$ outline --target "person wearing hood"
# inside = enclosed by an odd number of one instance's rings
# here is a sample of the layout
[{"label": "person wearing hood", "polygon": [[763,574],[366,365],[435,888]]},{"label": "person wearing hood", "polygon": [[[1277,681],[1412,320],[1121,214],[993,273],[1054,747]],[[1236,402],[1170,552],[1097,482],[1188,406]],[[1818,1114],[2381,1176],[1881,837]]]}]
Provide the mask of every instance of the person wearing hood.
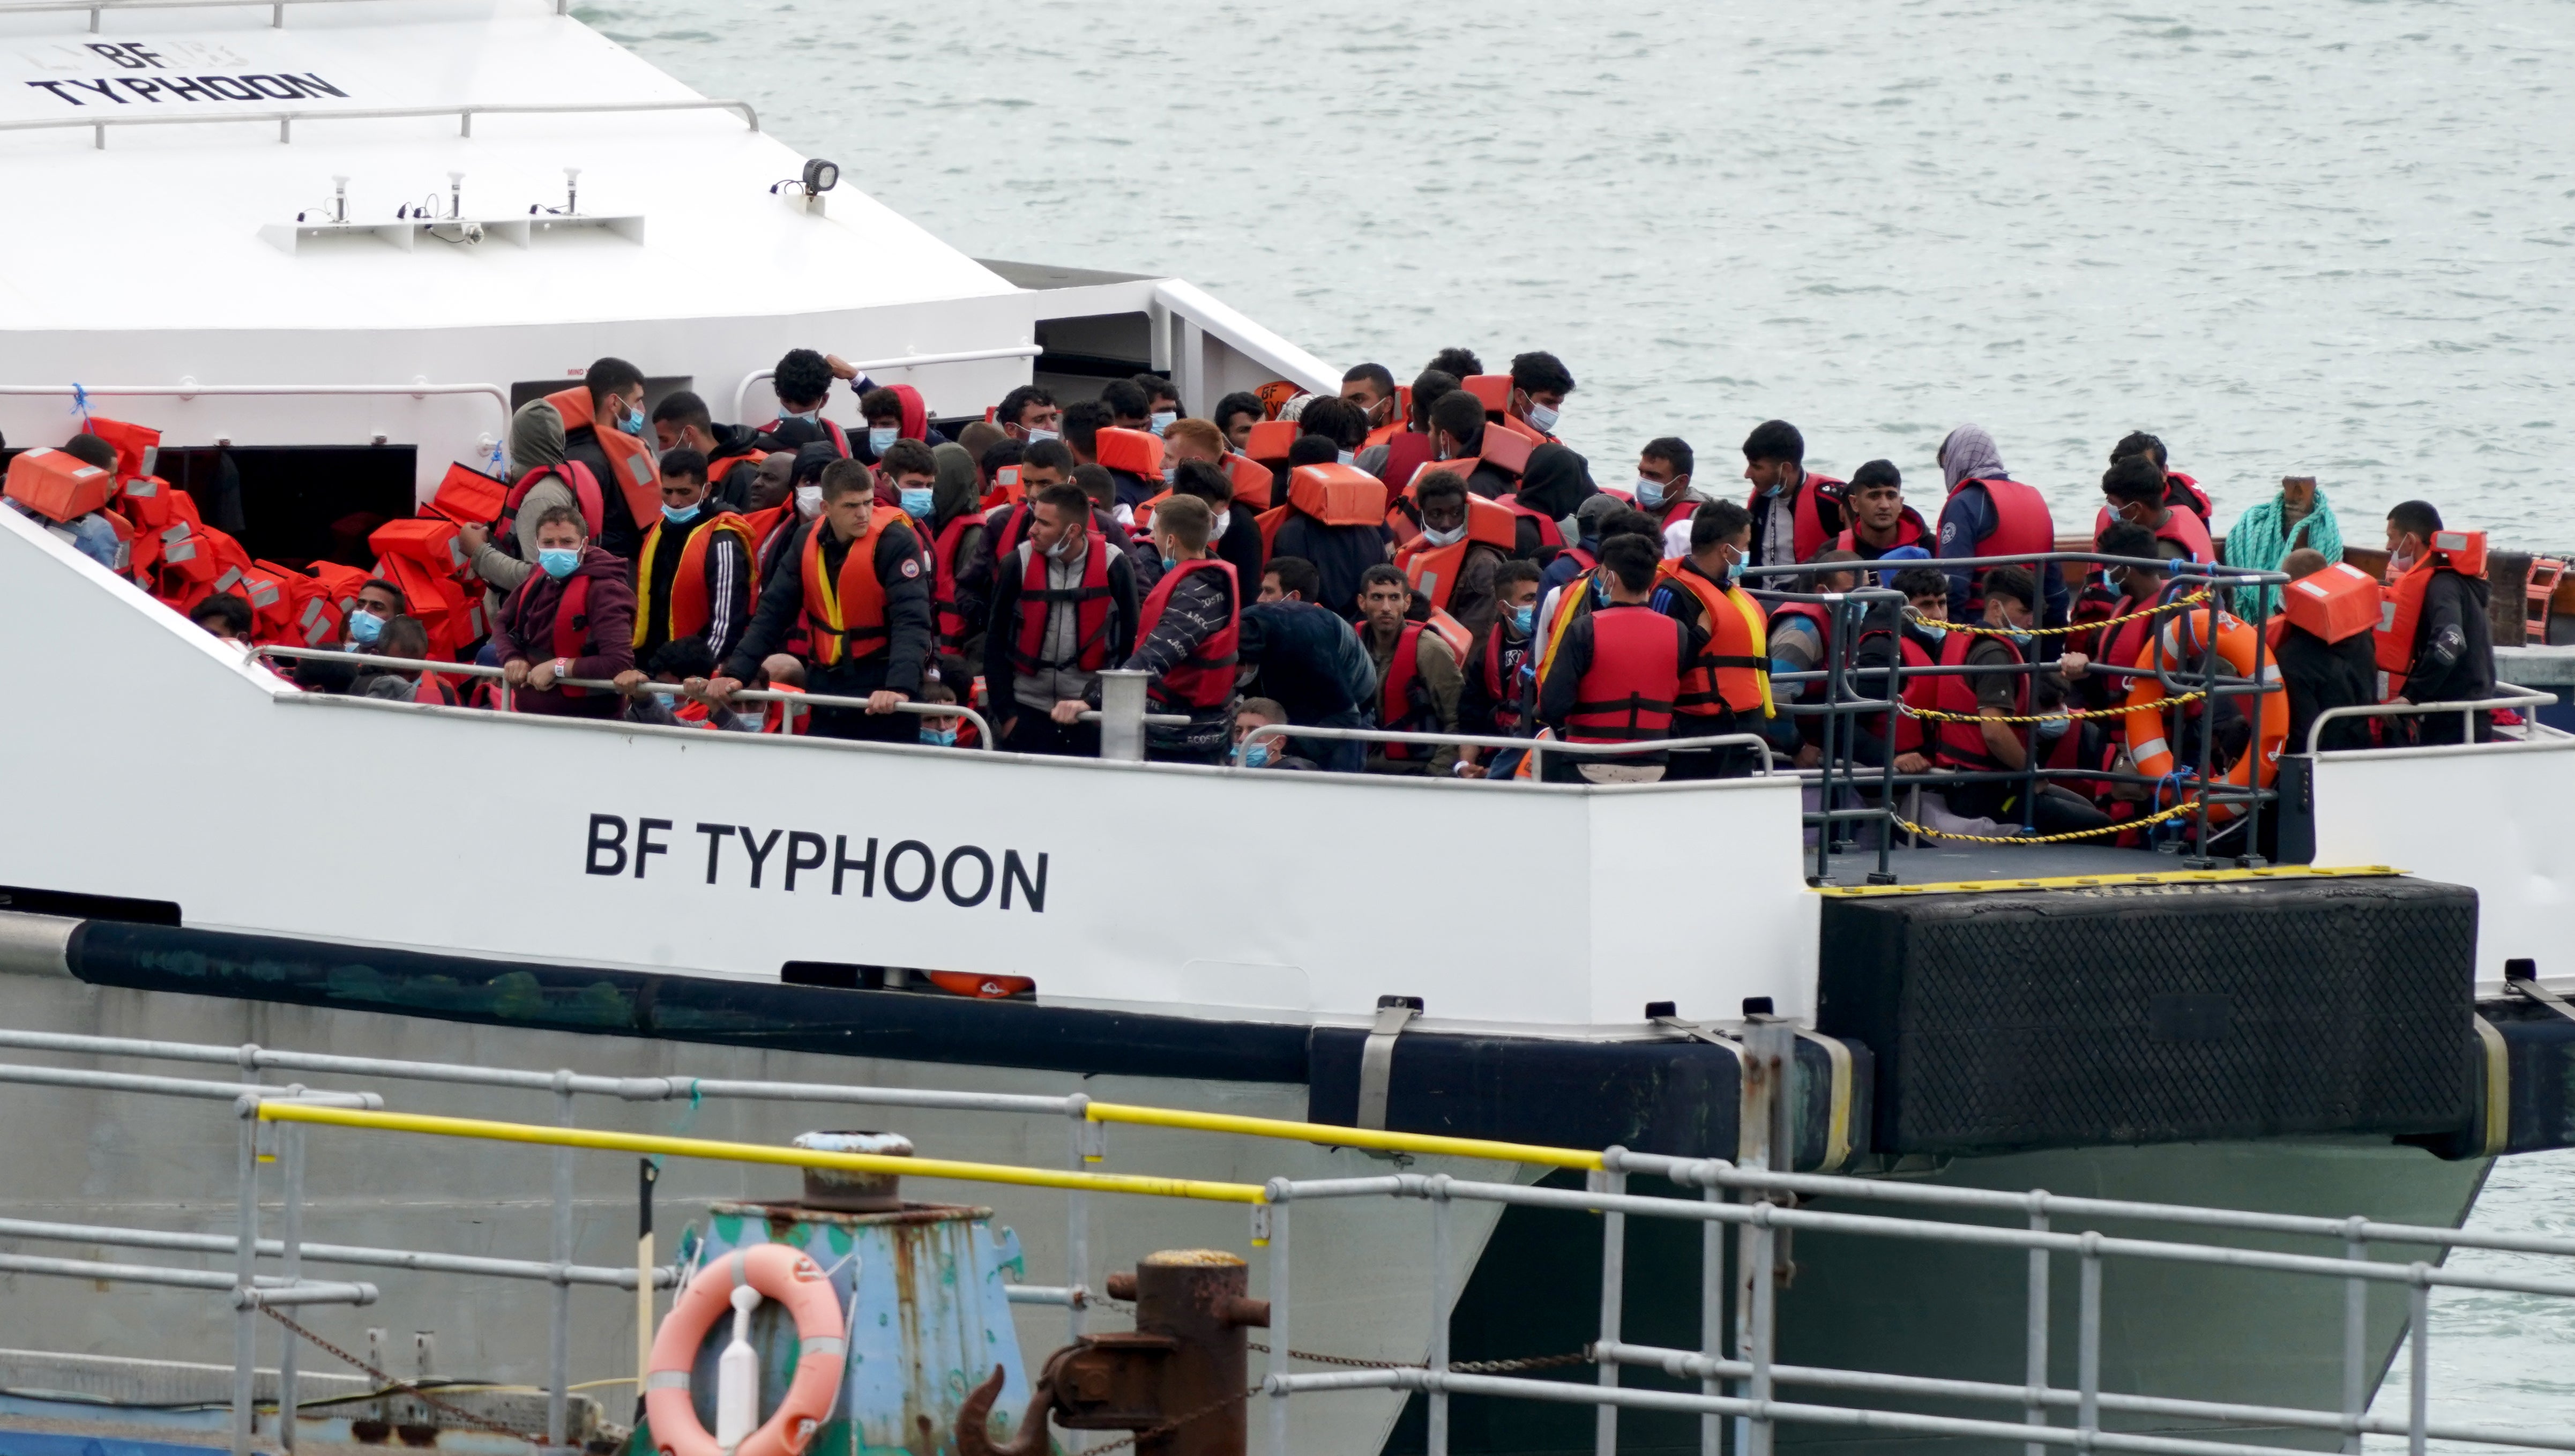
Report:
[{"label": "person wearing hood", "polygon": [[852,457],[872,466],[881,464],[887,451],[899,440],[912,440],[928,446],[949,443],[944,434],[930,427],[926,403],[918,390],[909,384],[869,389],[860,397],[860,411],[868,426],[864,436],[852,440]]},{"label": "person wearing hood", "polygon": [[933,555],[934,621],[945,679],[953,664],[958,682],[967,683],[982,672],[983,645],[990,590],[989,568],[980,552],[987,526],[981,510],[982,478],[976,461],[963,444],[941,444],[931,451],[934,472],[930,513],[920,527]]},{"label": "person wearing hood", "polygon": [[[2275,496],[2246,510],[2223,535],[2223,558],[2226,565],[2264,571],[2280,570],[2291,552],[2302,548],[2317,551],[2329,565],[2342,560],[2344,546],[2332,508],[2312,476],[2284,477]],[[2277,596],[2271,588],[2238,590],[2235,611],[2253,621],[2265,621],[2276,608]]]},{"label": "person wearing hood", "polygon": [[[551,475],[532,484],[515,518],[508,551],[494,544],[488,524],[460,525],[459,537],[475,576],[487,585],[487,615],[496,619],[505,601],[537,568],[536,524],[550,511],[558,508],[578,510],[578,500],[570,486],[557,476]],[[538,398],[515,411],[509,429],[509,457],[516,482],[544,468],[565,465],[565,430],[560,414],[546,401]]]},{"label": "person wearing hood", "polygon": [[758,432],[742,425],[715,425],[705,401],[694,392],[683,390],[666,397],[652,410],[651,423],[662,452],[690,448],[706,458],[710,494],[717,508],[739,512],[748,509],[751,473],[765,456]]},{"label": "person wearing hood", "polygon": [[[662,516],[646,538],[634,579],[638,589],[634,631],[635,662],[651,664],[662,647],[672,641],[699,641],[717,662],[729,654],[748,625],[756,590],[752,531],[748,522],[714,502],[701,454],[684,446],[662,456]],[[619,677],[619,687],[632,695],[646,679],[638,667]]]},{"label": "person wearing hood", "polygon": [[537,523],[538,566],[512,594],[494,621],[492,653],[503,668],[514,711],[545,716],[608,719],[619,717],[623,700],[616,692],[560,687],[559,679],[612,680],[634,668],[634,594],[628,583],[628,562],[593,543],[578,509],[560,506],[546,511]]},{"label": "person wearing hood", "polygon": [[1599,491],[1589,475],[1586,458],[1566,447],[1550,443],[1533,449],[1513,497],[1506,503],[1527,509],[1518,521],[1513,556],[1537,562],[1549,569],[1564,550],[1561,522],[1578,518],[1595,499],[1615,504],[1617,499]]},{"label": "person wearing hood", "polygon": [[[2034,488],[2010,480],[1991,435],[1980,427],[1969,423],[1951,431],[1936,454],[1947,495],[1938,523],[1937,554],[1943,561],[1990,556],[2036,556],[2054,551],[2055,527],[2045,501]],[[1948,622],[1978,622],[1982,615],[1981,582],[1991,568],[1945,568],[1951,583]],[[2048,562],[2038,589],[2043,601],[2043,625],[2062,625],[2068,618],[2069,598],[2057,563]]]}]

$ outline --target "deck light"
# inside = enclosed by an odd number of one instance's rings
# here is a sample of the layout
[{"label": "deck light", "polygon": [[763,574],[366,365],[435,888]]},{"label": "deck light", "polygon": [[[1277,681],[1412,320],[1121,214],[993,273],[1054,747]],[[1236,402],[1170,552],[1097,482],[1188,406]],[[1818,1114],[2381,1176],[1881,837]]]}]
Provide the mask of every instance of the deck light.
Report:
[{"label": "deck light", "polygon": [[839,180],[840,170],[837,164],[828,160],[817,158],[808,160],[803,169],[802,184],[809,197],[833,190]]}]

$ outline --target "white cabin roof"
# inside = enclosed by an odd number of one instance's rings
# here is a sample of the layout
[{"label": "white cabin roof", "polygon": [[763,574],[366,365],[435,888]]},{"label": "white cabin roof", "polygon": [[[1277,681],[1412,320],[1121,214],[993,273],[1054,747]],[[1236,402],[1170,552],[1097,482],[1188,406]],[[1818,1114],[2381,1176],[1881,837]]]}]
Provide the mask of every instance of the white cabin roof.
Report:
[{"label": "white cabin roof", "polygon": [[[1010,283],[863,193],[863,176],[842,183],[819,217],[769,187],[798,174],[806,158],[730,110],[477,116],[465,137],[458,116],[386,118],[332,114],[434,106],[691,102],[698,94],[541,0],[310,0],[285,6],[282,30],[266,4],[207,9],[106,8],[95,34],[86,10],[0,15],[0,142],[18,221],[0,280],[0,334],[460,328],[837,312],[1016,293]],[[641,227],[562,229],[518,244],[495,233],[473,246],[421,237],[410,252],[373,233],[306,240],[290,252],[262,230],[329,215],[335,175],[347,175],[350,219],[392,224],[398,206],[449,208],[450,172],[462,172],[465,218],[526,222],[531,205],[562,206],[566,167],[578,167],[582,214],[642,219]],[[29,131],[22,124],[109,121],[103,150],[93,127]],[[130,124],[190,115],[242,119],[175,125]],[[298,117],[281,144],[278,112]]]}]

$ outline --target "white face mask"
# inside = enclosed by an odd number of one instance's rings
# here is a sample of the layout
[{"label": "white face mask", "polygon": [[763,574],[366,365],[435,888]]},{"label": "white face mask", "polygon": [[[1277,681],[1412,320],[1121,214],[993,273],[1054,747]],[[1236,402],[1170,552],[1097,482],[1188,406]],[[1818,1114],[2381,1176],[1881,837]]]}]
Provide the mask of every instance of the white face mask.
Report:
[{"label": "white face mask", "polygon": [[796,504],[800,516],[807,520],[818,519],[822,508],[822,488],[818,485],[798,486],[794,492]]},{"label": "white face mask", "polygon": [[1171,411],[1156,411],[1150,417],[1150,430],[1153,435],[1159,438],[1164,436],[1168,428],[1179,419],[1177,412]]},{"label": "white face mask", "polygon": [[1050,429],[1032,427],[1027,430],[1027,439],[1030,444],[1055,441],[1060,438],[1060,432]]},{"label": "white face mask", "polygon": [[1337,458],[1338,463],[1344,465],[1354,465],[1355,455],[1352,451],[1338,451]]},{"label": "white face mask", "polygon": [[1466,527],[1461,523],[1458,527],[1445,531],[1435,530],[1424,525],[1421,535],[1424,542],[1435,549],[1455,544],[1464,539]]},{"label": "white face mask", "polygon": [[1212,527],[1212,540],[1222,537],[1228,529],[1231,521],[1231,513],[1230,508],[1216,514]]},{"label": "white face mask", "polygon": [[1553,426],[1560,417],[1558,411],[1532,403],[1525,416],[1527,423],[1541,432],[1551,432]]}]

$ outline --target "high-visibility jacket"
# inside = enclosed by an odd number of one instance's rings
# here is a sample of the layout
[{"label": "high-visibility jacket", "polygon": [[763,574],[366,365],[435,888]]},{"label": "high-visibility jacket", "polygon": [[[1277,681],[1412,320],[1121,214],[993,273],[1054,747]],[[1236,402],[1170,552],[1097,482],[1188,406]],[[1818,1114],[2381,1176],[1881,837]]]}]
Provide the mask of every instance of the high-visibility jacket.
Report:
[{"label": "high-visibility jacket", "polygon": [[1225,627],[1201,642],[1188,658],[1168,670],[1149,686],[1149,698],[1159,706],[1190,711],[1222,709],[1235,696],[1240,629],[1240,585],[1233,565],[1210,557],[1184,561],[1163,576],[1141,607],[1137,636],[1140,644],[1153,633],[1175,588],[1188,576],[1202,572],[1219,572],[1229,602]]},{"label": "high-visibility jacket", "polygon": [[[692,639],[705,631],[713,616],[706,563],[712,538],[718,533],[731,535],[744,545],[750,602],[758,601],[758,555],[752,526],[742,516],[723,511],[690,534],[670,584],[668,640]],[[652,596],[655,556],[664,528],[659,521],[647,535],[635,571],[636,606],[633,645],[639,648],[645,644],[658,607]]]},{"label": "high-visibility jacket", "polygon": [[1708,637],[1681,683],[1673,702],[1675,711],[1682,716],[1711,717],[1727,710],[1739,715],[1758,711],[1764,718],[1776,716],[1768,678],[1767,629],[1760,607],[1739,589],[1719,584],[1677,561],[1666,561],[1657,570],[1668,586],[1687,592],[1699,603]]},{"label": "high-visibility jacket", "polygon": [[1576,684],[1575,703],[1564,724],[1566,739],[1579,742],[1620,742],[1668,736],[1680,688],[1678,642],[1681,624],[1644,606],[1609,606],[1591,613],[1592,659]]},{"label": "high-visibility jacket", "polygon": [[[1020,674],[1033,675],[1045,669],[1073,669],[1090,674],[1111,666],[1108,661],[1112,595],[1108,580],[1111,546],[1098,530],[1087,531],[1082,579],[1077,587],[1056,590],[1049,585],[1049,557],[1033,546],[1028,550],[1017,607],[1017,622],[1006,651],[1009,662]],[[1052,612],[1058,604],[1071,604],[1076,611],[1077,651],[1072,662],[1051,662],[1042,657]]]},{"label": "high-visibility jacket", "polygon": [[2404,575],[2382,589],[2383,607],[2373,639],[2373,653],[2377,666],[2386,676],[2386,698],[2403,696],[2407,679],[2414,674],[2420,649],[2419,636],[2422,607],[2435,574],[2446,571],[2481,580],[2486,574],[2487,539],[2484,532],[2444,531],[2436,532],[2424,551]]},{"label": "high-visibility jacket", "polygon": [[588,388],[578,386],[544,397],[558,411],[567,432],[590,425],[634,521],[639,527],[657,518],[660,504],[658,467],[652,446],[608,423],[595,420]]},{"label": "high-visibility jacket", "polygon": [[[1966,770],[1994,770],[2007,766],[1989,752],[1981,724],[1975,676],[1953,675],[1938,677],[1934,705],[1940,713],[1955,716],[1938,724],[1935,759],[1939,767]],[[2009,653],[2015,666],[2027,662],[2022,650],[2008,638],[1987,638],[1952,630],[1944,640],[1939,666],[1949,668],[1964,667],[1968,653],[1979,641],[1998,641]],[[2029,699],[2029,677],[2024,674],[2014,676],[2013,717],[2027,714]]]},{"label": "high-visibility jacket", "polygon": [[836,584],[823,570],[823,535],[832,529],[827,520],[817,520],[807,535],[801,561],[805,626],[810,660],[820,667],[867,659],[890,650],[891,638],[885,591],[874,560],[892,513],[872,513],[865,533],[851,544]]}]

